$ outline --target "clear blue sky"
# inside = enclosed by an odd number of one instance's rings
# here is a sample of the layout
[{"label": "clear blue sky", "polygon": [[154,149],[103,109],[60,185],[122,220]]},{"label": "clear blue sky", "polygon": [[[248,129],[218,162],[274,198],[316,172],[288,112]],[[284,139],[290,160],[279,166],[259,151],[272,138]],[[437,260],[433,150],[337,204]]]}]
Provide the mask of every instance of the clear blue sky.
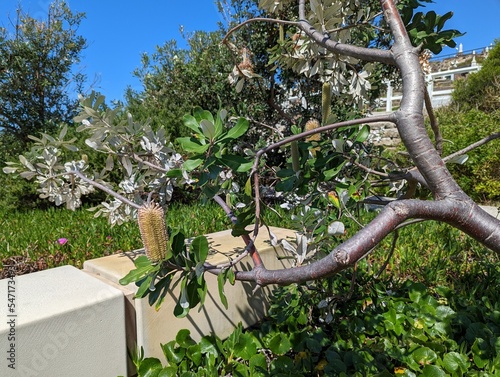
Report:
[{"label": "clear blue sky", "polygon": [[[96,89],[100,90],[109,100],[122,98],[125,89],[128,85],[140,90],[140,83],[132,77],[132,71],[139,66],[141,53],[154,51],[156,45],[161,45],[166,41],[172,39],[180,40],[179,26],[183,26],[185,31],[204,30],[216,30],[218,21],[222,21],[213,0],[144,0],[140,2],[128,0],[103,0],[99,1],[77,0],[68,0],[71,10],[86,13],[86,19],[83,20],[79,31],[87,39],[89,47],[84,51],[81,67],[91,80],[97,75],[98,81]],[[424,11],[434,10],[439,14],[443,14],[450,10],[454,12],[454,16],[447,24],[449,28],[454,28],[468,33],[456,41],[463,44],[464,50],[469,50],[487,46],[500,36],[499,18],[500,14],[500,0],[435,0],[434,4],[428,5]],[[0,26],[8,26],[8,15],[14,20],[18,3],[34,17],[45,18],[50,0],[0,0]],[[454,53],[449,49],[444,49],[443,54]]]}]

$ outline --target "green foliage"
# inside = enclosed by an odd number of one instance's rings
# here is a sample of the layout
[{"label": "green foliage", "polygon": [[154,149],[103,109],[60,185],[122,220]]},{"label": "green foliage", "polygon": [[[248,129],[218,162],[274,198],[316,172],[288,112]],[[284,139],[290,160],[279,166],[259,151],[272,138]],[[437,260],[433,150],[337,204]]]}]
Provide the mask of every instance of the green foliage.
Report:
[{"label": "green foliage", "polygon": [[478,109],[487,112],[496,112],[500,107],[500,41],[496,41],[494,47],[489,51],[487,56],[482,65],[481,70],[475,73],[471,73],[465,80],[456,80],[454,90],[452,94],[453,102],[457,105],[464,111],[471,109]]},{"label": "green foliage", "polygon": [[[136,360],[140,377],[155,371],[160,375],[199,376],[236,375],[243,376],[389,376],[393,375],[412,376],[465,376],[494,375],[499,371],[500,352],[497,345],[500,332],[500,307],[496,301],[485,298],[476,300],[442,287],[431,289],[422,284],[409,281],[397,287],[389,288],[387,282],[372,283],[363,288],[346,286],[337,278],[311,289],[295,285],[277,289],[267,318],[258,328],[243,332],[240,324],[225,341],[215,336],[205,336],[198,343],[191,338],[188,330],[181,330],[175,339],[161,346],[168,364],[164,367],[158,359],[140,358]],[[337,293],[350,291],[348,299]]]},{"label": "green foliage", "polygon": [[28,142],[28,135],[51,131],[61,122],[70,122],[74,114],[77,104],[68,94],[70,90],[80,92],[85,78],[81,73],[74,73],[73,66],[79,62],[81,53],[85,46],[85,39],[76,33],[84,14],[72,12],[64,1],[56,1],[50,5],[47,21],[40,21],[18,10],[19,19],[14,31],[0,28],[0,126],[2,135],[9,134],[14,135],[21,144],[23,150]]},{"label": "green foliage", "polygon": [[414,46],[422,45],[423,49],[429,50],[435,54],[440,54],[444,45],[452,48],[456,47],[456,43],[453,39],[465,35],[454,29],[443,30],[446,22],[453,16],[453,12],[448,12],[443,15],[438,15],[433,11],[425,13],[421,12],[414,13],[415,9],[423,5],[418,1],[404,1],[399,4],[401,11],[401,15],[409,35]]},{"label": "green foliage", "polygon": [[[461,187],[475,200],[482,201],[498,201],[500,197],[500,182],[498,178],[500,174],[500,156],[498,152],[498,139],[467,153],[469,158],[463,165],[453,164],[448,167]],[[498,110],[488,113],[472,109],[468,111],[454,111],[452,107],[437,110],[437,114],[444,139],[451,141],[444,144],[444,155],[460,150],[477,141],[489,135],[499,131],[498,126],[500,122],[500,114]]]}]

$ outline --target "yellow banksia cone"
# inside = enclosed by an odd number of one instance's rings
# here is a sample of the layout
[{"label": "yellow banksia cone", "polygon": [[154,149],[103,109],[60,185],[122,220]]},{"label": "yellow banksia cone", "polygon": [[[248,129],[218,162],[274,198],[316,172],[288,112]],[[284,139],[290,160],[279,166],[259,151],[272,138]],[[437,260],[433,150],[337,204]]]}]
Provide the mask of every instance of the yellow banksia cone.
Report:
[{"label": "yellow banksia cone", "polygon": [[138,211],[138,223],[143,244],[145,249],[146,255],[152,263],[157,263],[165,258],[167,248],[168,238],[164,215],[164,211],[160,205],[156,203],[145,203]]},{"label": "yellow banksia cone", "polygon": [[[321,126],[320,125],[319,121],[315,119],[310,119],[305,125],[305,131],[308,131],[316,129]],[[320,135],[319,133],[310,136],[306,138],[306,141],[310,142],[311,141],[320,141]]]}]

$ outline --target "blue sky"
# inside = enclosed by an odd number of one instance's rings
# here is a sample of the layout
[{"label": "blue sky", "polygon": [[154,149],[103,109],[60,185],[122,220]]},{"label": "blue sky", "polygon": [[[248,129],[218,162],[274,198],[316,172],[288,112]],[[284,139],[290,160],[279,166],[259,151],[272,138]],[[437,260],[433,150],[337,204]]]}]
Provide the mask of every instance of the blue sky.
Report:
[{"label": "blue sky", "polygon": [[[87,39],[89,47],[84,51],[81,67],[91,80],[97,76],[96,89],[105,94],[108,100],[121,99],[127,85],[140,90],[140,83],[132,77],[132,71],[140,65],[140,57],[143,52],[153,52],[156,45],[161,45],[166,41],[172,39],[180,40],[179,26],[183,26],[185,31],[204,30],[208,31],[217,29],[217,22],[222,21],[213,0],[144,0],[140,2],[128,0],[103,0],[99,1],[67,0],[72,10],[86,13],[86,19],[83,20],[79,31]],[[500,27],[498,21],[500,14],[500,0],[435,0],[434,4],[428,5],[424,11],[434,10],[441,15],[452,9],[454,17],[446,24],[450,27],[468,33],[464,36],[456,41],[463,44],[464,51],[487,46],[500,36]],[[14,21],[18,3],[34,17],[45,19],[50,0],[0,0],[0,26],[9,26],[8,15]],[[442,54],[454,53],[452,49],[445,49]]]}]

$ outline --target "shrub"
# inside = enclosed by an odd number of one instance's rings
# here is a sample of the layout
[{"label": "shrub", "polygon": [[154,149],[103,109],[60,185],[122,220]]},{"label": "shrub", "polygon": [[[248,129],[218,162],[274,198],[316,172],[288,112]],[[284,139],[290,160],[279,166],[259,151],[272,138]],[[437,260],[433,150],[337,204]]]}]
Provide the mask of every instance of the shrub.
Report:
[{"label": "shrub", "polygon": [[455,89],[452,95],[454,103],[464,110],[477,109],[487,112],[493,112],[500,108],[500,41],[497,40],[495,45],[491,50],[485,60],[481,70],[476,73],[470,74],[466,80],[457,80],[455,83]]},{"label": "shrub", "polygon": [[[498,140],[495,140],[468,153],[469,159],[462,165],[449,165],[450,170],[454,177],[467,194],[475,200],[482,201],[500,201],[500,155],[498,151]],[[475,142],[493,133],[498,132],[498,125],[500,121],[500,110],[489,113],[474,109],[466,112],[460,111],[453,111],[451,107],[438,110],[437,112],[444,139],[449,141],[444,143],[444,156],[462,149]]]}]

